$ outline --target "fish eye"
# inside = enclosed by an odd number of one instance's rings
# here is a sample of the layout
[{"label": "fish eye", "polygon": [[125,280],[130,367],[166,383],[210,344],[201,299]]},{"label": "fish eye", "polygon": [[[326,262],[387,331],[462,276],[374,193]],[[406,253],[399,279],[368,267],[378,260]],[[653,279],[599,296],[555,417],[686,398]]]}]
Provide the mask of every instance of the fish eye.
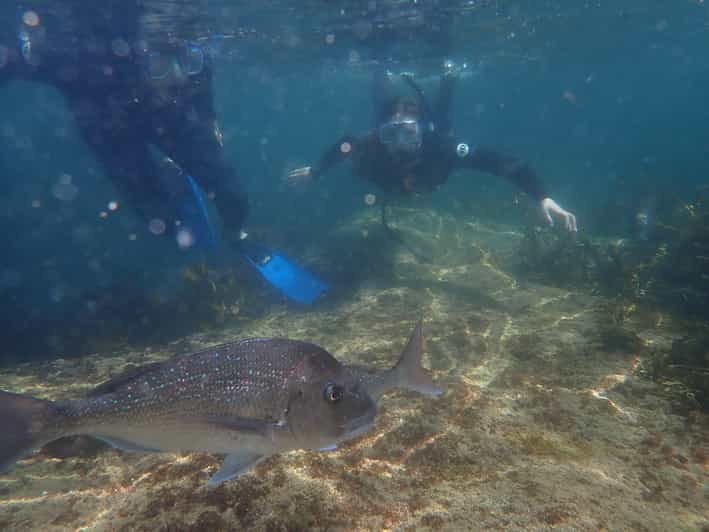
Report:
[{"label": "fish eye", "polygon": [[335,403],[341,400],[344,394],[343,387],[332,383],[328,383],[324,389],[324,397],[327,401],[331,403]]}]

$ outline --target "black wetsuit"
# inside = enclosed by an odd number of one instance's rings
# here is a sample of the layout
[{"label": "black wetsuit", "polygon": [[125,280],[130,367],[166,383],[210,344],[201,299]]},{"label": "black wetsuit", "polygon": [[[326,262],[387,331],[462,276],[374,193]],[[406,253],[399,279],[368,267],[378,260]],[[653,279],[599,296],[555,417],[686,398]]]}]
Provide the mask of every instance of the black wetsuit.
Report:
[{"label": "black wetsuit", "polygon": [[[437,101],[430,122],[434,129],[428,129],[429,120],[424,120],[424,132],[421,150],[414,161],[395,157],[380,141],[376,130],[360,137],[344,136],[326,151],[311,171],[316,178],[339,162],[349,159],[353,161],[353,171],[355,175],[374,183],[387,192],[407,194],[433,191],[447,181],[451,172],[457,169],[475,170],[505,177],[533,198],[540,201],[548,196],[542,183],[530,166],[514,158],[489,149],[470,146],[456,139],[451,129],[449,111],[455,78],[446,75],[442,79]],[[375,79],[375,96],[383,93],[380,79]],[[384,112],[377,111],[376,120],[380,123],[388,118]]]},{"label": "black wetsuit", "polygon": [[[0,86],[12,80],[30,80],[54,86],[63,93],[84,138],[126,201],[147,221],[157,218],[170,222],[174,217],[174,206],[169,205],[171,183],[166,180],[153,146],[170,158],[185,172],[190,174],[215,202],[228,233],[238,233],[247,215],[247,199],[235,171],[225,158],[213,104],[212,85],[212,66],[207,55],[200,71],[184,78],[181,83],[158,82],[147,74],[145,60],[150,49],[160,48],[160,53],[169,54],[182,44],[178,41],[167,43],[146,42],[144,25],[155,20],[145,16],[145,1],[135,0],[90,2],[83,0],[63,0],[24,2],[22,11],[11,0],[5,0],[0,8]],[[23,42],[23,30],[29,46]]]}]

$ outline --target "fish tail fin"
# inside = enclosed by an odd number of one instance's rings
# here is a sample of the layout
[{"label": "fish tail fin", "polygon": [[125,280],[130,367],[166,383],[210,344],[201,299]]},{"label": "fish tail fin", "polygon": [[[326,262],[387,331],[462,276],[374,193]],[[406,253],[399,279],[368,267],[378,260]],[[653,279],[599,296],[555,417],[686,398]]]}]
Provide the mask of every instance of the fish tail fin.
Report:
[{"label": "fish tail fin", "polygon": [[29,396],[0,391],[0,429],[2,433],[0,440],[0,471],[4,471],[12,467],[16,461],[48,441],[46,430],[48,423],[56,413],[55,405],[49,401],[34,398]]},{"label": "fish tail fin", "polygon": [[425,342],[422,330],[422,321],[420,320],[414,329],[397,363],[391,371],[394,375],[397,386],[431,396],[436,396],[441,394],[442,390],[435,385],[430,375],[421,365]]}]

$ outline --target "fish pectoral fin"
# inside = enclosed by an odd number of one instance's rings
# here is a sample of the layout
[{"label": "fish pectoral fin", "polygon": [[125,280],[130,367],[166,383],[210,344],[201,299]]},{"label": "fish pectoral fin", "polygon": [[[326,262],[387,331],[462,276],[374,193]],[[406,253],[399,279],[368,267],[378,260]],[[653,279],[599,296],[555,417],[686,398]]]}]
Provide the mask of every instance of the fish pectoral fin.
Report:
[{"label": "fish pectoral fin", "polygon": [[119,438],[113,437],[106,437],[98,435],[93,435],[93,437],[113,447],[125,452],[138,452],[145,453],[160,452],[160,450],[143,446],[142,445]]},{"label": "fish pectoral fin", "polygon": [[214,416],[207,419],[209,423],[216,426],[240,432],[255,434],[265,437],[272,437],[274,433],[285,429],[285,424],[271,420],[230,416]]},{"label": "fish pectoral fin", "polygon": [[209,480],[207,484],[210,488],[216,486],[223,482],[239,476],[267,457],[254,451],[248,451],[246,450],[233,453],[226,456],[220,468]]}]

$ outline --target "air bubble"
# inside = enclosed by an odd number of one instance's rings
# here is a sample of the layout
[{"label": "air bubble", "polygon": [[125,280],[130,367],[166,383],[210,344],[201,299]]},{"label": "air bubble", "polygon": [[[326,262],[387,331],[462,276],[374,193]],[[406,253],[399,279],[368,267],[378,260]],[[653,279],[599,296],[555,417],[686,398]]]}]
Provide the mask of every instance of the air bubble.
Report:
[{"label": "air bubble", "polygon": [[52,188],[52,195],[56,198],[62,201],[73,201],[77,196],[79,191],[77,187],[71,183],[71,176],[62,175],[59,180]]},{"label": "air bubble", "polygon": [[191,231],[185,228],[178,230],[176,237],[177,242],[178,246],[182,249],[186,249],[191,247],[195,244],[195,239]]},{"label": "air bubble", "polygon": [[28,10],[23,13],[22,18],[23,23],[27,26],[33,28],[39,26],[40,21],[40,17],[36,12],[31,10]]},{"label": "air bubble", "polygon": [[129,43],[121,38],[116,38],[111,43],[111,48],[114,54],[119,57],[127,57],[131,52],[131,48]]},{"label": "air bubble", "polygon": [[151,219],[148,225],[149,230],[152,234],[156,235],[160,235],[164,233],[166,229],[166,223],[161,219]]}]

